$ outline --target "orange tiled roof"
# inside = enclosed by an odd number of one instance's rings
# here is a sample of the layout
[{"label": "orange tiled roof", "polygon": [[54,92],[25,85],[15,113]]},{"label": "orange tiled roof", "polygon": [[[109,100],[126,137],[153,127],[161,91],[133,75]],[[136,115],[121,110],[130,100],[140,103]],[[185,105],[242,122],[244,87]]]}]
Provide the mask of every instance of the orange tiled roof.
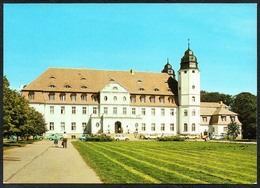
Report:
[{"label": "orange tiled roof", "polygon": [[[24,88],[23,87],[23,91],[43,91],[66,92],[98,92],[104,88],[108,84],[112,81],[115,81],[127,89],[130,93],[139,94],[169,95],[175,95],[171,92],[167,81],[169,77],[166,73],[143,72],[127,71],[122,71],[100,70],[92,70],[84,68],[73,69],[71,68],[49,68],[42,74],[36,79]],[[65,88],[66,85],[70,86],[70,88]],[[144,90],[140,89],[143,88]]]}]

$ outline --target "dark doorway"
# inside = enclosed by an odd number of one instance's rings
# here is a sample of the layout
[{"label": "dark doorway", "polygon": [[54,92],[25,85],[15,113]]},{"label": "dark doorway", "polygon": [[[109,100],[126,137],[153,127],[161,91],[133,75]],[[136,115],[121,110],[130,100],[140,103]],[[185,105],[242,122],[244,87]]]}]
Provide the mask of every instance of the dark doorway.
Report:
[{"label": "dark doorway", "polygon": [[122,133],[122,127],[121,122],[117,121],[116,123],[115,121],[115,133]]}]

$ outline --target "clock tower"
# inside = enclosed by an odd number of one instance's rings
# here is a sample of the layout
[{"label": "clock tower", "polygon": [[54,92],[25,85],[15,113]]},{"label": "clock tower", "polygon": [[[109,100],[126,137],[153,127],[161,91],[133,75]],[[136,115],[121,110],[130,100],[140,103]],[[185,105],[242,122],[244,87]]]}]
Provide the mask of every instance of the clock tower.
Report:
[{"label": "clock tower", "polygon": [[192,50],[190,50],[190,45],[188,42],[188,48],[185,52],[184,55],[181,59],[180,68],[178,72],[178,89],[179,111],[179,118],[178,126],[179,134],[186,135],[194,135],[194,134],[198,135],[200,131],[199,132],[200,118],[200,71],[198,68],[198,64],[197,59],[194,54]]}]

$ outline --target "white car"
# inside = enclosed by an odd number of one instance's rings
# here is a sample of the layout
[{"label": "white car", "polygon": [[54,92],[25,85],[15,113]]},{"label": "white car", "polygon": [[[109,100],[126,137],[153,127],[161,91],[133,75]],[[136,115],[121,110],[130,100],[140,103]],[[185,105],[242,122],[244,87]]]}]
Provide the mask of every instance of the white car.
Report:
[{"label": "white car", "polygon": [[217,140],[222,139],[223,139],[223,136],[221,135],[212,135],[211,139],[219,139]]},{"label": "white car", "polygon": [[129,141],[129,137],[126,136],[122,134],[117,134],[114,138],[116,141],[123,140],[127,141],[128,139]]},{"label": "white car", "polygon": [[146,134],[145,136],[144,134],[144,139],[149,139],[147,140],[152,139],[159,139],[157,138],[161,137],[156,134]]}]

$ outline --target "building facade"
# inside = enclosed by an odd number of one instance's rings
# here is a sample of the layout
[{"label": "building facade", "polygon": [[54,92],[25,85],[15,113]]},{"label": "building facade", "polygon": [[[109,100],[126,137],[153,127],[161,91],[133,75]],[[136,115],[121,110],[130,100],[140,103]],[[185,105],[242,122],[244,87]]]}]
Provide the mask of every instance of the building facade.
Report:
[{"label": "building facade", "polygon": [[149,72],[137,72],[133,70],[127,71],[91,70],[84,68],[80,69],[66,68],[50,68],[28,85],[22,89],[22,95],[29,100],[30,105],[43,114],[47,124],[48,132],[45,134],[61,133],[65,131],[72,138],[76,138],[84,132],[114,134],[114,133],[139,134],[151,133],[175,135],[191,135],[210,136],[214,134],[227,133],[227,125],[233,120],[240,124],[236,113],[230,111],[226,105],[222,103],[206,103],[200,102],[200,71],[198,67],[198,63],[193,51],[188,48],[181,59],[180,68],[178,72],[178,82],[175,76],[175,72],[170,64],[168,60],[162,71],[157,73]]}]

